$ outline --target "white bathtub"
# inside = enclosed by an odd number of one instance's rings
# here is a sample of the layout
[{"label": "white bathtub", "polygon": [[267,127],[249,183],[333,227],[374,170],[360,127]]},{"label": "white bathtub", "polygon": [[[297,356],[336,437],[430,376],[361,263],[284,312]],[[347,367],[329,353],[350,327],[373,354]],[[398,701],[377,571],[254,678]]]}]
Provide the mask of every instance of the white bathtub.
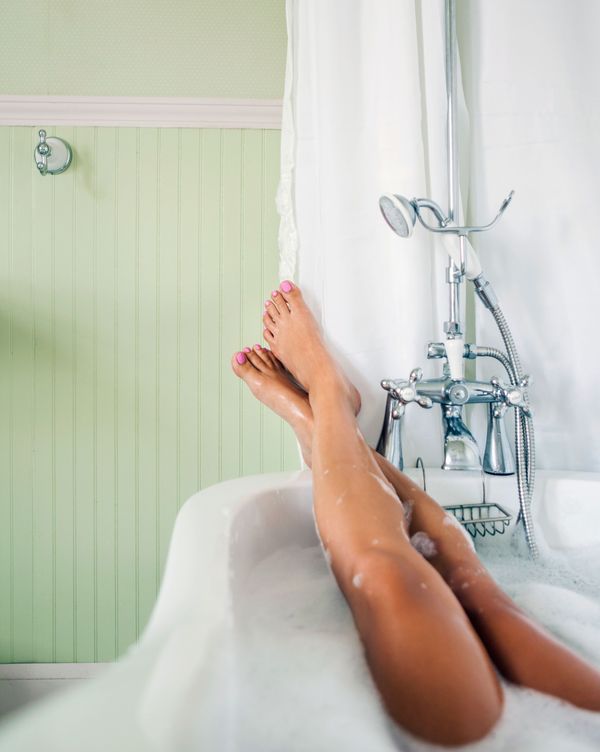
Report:
[{"label": "white bathtub", "polygon": [[[231,750],[237,752],[290,752],[294,750],[396,750],[408,742],[394,740],[367,673],[347,609],[317,548],[318,544],[312,517],[310,472],[254,476],[223,483],[196,494],[184,504],[176,520],[159,597],[142,638],[113,667],[87,685],[39,703],[0,725],[0,750],[92,751],[97,750]],[[580,561],[581,549],[600,552],[600,474],[538,472],[534,502],[536,530],[541,542],[565,561]],[[427,492],[446,505],[482,500],[479,475],[427,469]],[[588,631],[580,647],[592,660],[600,659],[600,607],[587,598],[564,609],[565,639],[570,638],[568,613],[581,607],[589,622],[598,617],[598,633]],[[552,717],[565,716],[551,736],[571,740],[570,721],[589,726],[584,743],[600,732],[596,714],[552,708]],[[486,477],[487,499],[517,515],[515,478]],[[535,582],[516,592],[525,606],[544,597]],[[486,550],[502,549],[501,557],[511,558],[508,534],[486,541]],[[510,749],[501,738],[484,743],[483,749]],[[543,731],[539,749],[551,749]],[[565,598],[585,598],[574,593],[565,596],[562,581],[558,588]],[[504,730],[507,745],[517,740]],[[420,483],[421,471],[408,471]]]}]

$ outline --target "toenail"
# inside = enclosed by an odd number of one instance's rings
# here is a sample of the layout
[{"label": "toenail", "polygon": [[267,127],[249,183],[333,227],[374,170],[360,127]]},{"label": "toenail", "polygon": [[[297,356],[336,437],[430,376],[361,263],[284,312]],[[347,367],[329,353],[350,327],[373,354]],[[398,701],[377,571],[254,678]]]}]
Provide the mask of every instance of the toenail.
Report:
[{"label": "toenail", "polygon": [[241,365],[245,363],[247,359],[245,354],[242,352],[238,352],[236,355],[236,359],[237,363]]},{"label": "toenail", "polygon": [[258,350],[262,349],[260,344],[255,344],[255,346],[254,346],[256,350]]},{"label": "toenail", "polygon": [[288,293],[293,289],[293,287],[292,283],[286,280],[282,282],[280,286],[282,291]]},{"label": "toenail", "polygon": [[265,304],[265,307],[270,305],[271,303],[271,301],[270,300],[266,300],[264,306]]},{"label": "toenail", "polygon": [[244,353],[250,353],[251,351],[252,350],[248,347],[244,347],[243,350]]}]

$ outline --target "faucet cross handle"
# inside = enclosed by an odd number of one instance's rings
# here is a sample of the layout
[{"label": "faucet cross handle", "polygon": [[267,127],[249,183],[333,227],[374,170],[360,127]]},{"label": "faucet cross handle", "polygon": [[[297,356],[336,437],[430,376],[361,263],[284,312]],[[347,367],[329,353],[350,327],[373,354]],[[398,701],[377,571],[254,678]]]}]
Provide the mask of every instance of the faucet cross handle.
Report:
[{"label": "faucet cross handle", "polygon": [[495,388],[496,394],[498,401],[509,407],[520,408],[524,414],[530,417],[532,413],[527,401],[526,392],[526,388],[530,381],[528,376],[524,376],[518,385],[505,386],[496,376],[491,379],[491,383]]},{"label": "faucet cross handle", "polygon": [[408,381],[402,380],[383,380],[380,385],[393,396],[399,403],[393,412],[392,417],[396,419],[401,417],[404,413],[404,407],[411,402],[415,402],[425,409],[431,408],[433,403],[430,397],[419,394],[416,385],[422,378],[423,373],[421,368],[416,368],[411,371]]}]

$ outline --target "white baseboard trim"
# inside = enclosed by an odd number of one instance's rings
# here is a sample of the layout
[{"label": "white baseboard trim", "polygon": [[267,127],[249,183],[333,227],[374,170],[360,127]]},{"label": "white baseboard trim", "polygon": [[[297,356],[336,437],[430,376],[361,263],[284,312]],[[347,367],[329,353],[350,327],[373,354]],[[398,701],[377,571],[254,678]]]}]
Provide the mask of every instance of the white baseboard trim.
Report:
[{"label": "white baseboard trim", "polygon": [[49,679],[54,680],[61,679],[82,679],[91,678],[102,672],[111,663],[15,663],[13,664],[0,664],[0,680],[32,680]]},{"label": "white baseboard trim", "polygon": [[148,97],[52,96],[29,96],[1,95],[0,100],[0,125],[17,125],[40,126],[44,125],[157,127],[198,128],[236,128],[281,129],[282,100]]}]

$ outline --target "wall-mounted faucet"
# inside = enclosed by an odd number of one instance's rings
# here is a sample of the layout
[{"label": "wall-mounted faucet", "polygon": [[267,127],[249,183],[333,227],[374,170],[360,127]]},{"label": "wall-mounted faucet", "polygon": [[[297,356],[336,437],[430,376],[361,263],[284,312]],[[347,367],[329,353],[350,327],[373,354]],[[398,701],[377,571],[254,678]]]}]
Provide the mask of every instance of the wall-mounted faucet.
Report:
[{"label": "wall-mounted faucet", "polygon": [[[511,332],[492,287],[483,274],[479,258],[469,241],[469,235],[490,230],[500,220],[513,198],[512,190],[503,201],[495,218],[483,226],[459,225],[459,171],[456,120],[456,60],[457,56],[455,0],[446,0],[446,78],[447,102],[448,210],[447,215],[436,202],[428,198],[408,199],[397,194],[386,194],[380,198],[379,205],[386,222],[400,237],[407,238],[412,235],[417,219],[426,230],[437,233],[444,243],[449,256],[446,280],[449,286],[449,318],[444,324],[445,342],[428,344],[427,358],[444,358],[443,377],[423,380],[421,368],[413,369],[407,381],[387,379],[380,383],[388,393],[384,423],[377,450],[402,470],[403,464],[401,433],[404,413],[407,403],[415,402],[425,409],[440,404],[444,431],[444,457],[442,468],[448,470],[483,470],[488,473],[506,475],[516,472],[520,509],[519,518],[523,523],[529,548],[534,558],[538,553],[534,535],[531,510],[535,473],[535,449],[532,418],[528,398],[529,377],[523,375],[520,361]],[[460,313],[460,293],[465,277],[471,281],[480,300],[493,316],[501,334],[506,351],[464,343]],[[488,404],[488,427],[485,452],[482,461],[477,442],[463,420],[464,404]],[[464,359],[491,357],[499,361],[505,369],[508,382],[493,377],[489,382],[464,379]],[[503,417],[509,408],[514,408],[516,463],[511,452]],[[424,221],[423,210],[431,211],[437,225]]]},{"label": "wall-mounted faucet", "polygon": [[46,137],[46,131],[42,129],[38,132],[40,140],[35,149],[34,154],[35,163],[39,171],[42,176],[49,174],[53,175],[61,173],[68,169],[72,161],[72,150],[69,144],[62,139],[55,137]]}]

